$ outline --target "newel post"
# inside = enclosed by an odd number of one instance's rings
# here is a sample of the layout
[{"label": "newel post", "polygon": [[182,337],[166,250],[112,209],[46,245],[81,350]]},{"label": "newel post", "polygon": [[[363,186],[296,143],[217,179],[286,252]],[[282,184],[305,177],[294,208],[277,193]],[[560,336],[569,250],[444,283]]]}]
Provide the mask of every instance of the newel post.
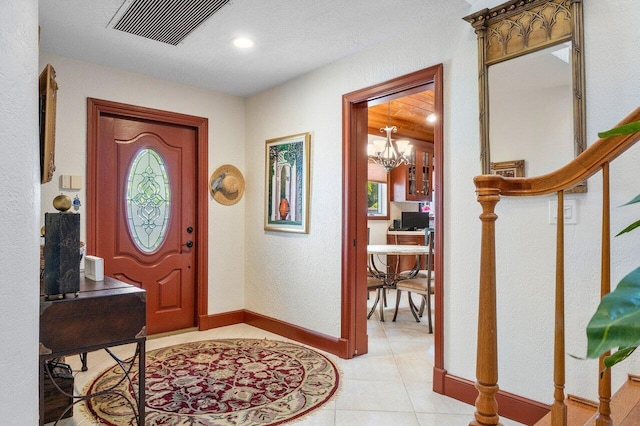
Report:
[{"label": "newel post", "polygon": [[480,176],[475,179],[477,198],[482,207],[480,218],[482,225],[479,293],[476,375],[477,379],[475,386],[479,393],[475,403],[475,420],[470,422],[470,426],[477,426],[500,425],[498,413],[498,406],[495,396],[499,388],[497,383],[498,378],[497,339],[495,239],[495,223],[497,216],[493,211],[500,198],[500,191],[497,187],[493,187],[482,179],[493,180],[488,176]]}]

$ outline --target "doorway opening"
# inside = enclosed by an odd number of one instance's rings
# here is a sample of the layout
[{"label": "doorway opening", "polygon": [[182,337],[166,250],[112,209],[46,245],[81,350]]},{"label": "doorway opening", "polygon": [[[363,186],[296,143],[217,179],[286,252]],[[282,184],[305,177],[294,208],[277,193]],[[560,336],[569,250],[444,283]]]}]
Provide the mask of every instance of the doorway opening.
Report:
[{"label": "doorway opening", "polygon": [[443,306],[444,224],[443,209],[444,193],[443,176],[443,65],[440,64],[344,95],[343,101],[343,220],[342,263],[342,337],[346,340],[349,357],[368,353],[367,318],[367,288],[366,284],[368,203],[367,188],[368,165],[367,150],[369,107],[430,89],[434,91],[434,112],[438,118],[433,127],[434,169],[434,186],[435,242],[436,246],[434,264],[435,273],[434,322],[434,391],[444,393],[444,371]]}]

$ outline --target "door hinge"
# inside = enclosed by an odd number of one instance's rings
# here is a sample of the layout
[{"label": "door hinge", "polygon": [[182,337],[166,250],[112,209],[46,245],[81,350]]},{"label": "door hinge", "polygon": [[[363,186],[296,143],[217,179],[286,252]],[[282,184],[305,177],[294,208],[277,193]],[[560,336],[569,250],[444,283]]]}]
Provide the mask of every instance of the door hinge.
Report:
[{"label": "door hinge", "polygon": [[356,239],[353,239],[353,245],[355,248],[356,244]]}]

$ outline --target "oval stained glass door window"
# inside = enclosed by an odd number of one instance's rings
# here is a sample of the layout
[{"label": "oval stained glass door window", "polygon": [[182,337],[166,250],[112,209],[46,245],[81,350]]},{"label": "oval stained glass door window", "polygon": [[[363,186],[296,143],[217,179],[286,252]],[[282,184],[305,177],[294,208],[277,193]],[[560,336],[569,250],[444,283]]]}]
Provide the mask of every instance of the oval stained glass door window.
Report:
[{"label": "oval stained glass door window", "polygon": [[167,233],[170,209],[170,192],[169,179],[164,161],[159,153],[151,148],[144,148],[133,159],[127,178],[126,199],[127,221],[130,235],[140,250],[149,253],[155,251],[163,242]]}]

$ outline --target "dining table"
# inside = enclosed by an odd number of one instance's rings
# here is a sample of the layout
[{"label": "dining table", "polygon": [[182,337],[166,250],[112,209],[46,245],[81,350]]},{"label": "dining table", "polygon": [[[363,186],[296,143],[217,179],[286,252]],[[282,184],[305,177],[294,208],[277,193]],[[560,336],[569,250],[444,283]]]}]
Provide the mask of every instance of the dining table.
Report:
[{"label": "dining table", "polygon": [[[394,289],[400,280],[413,278],[417,274],[420,267],[420,256],[428,254],[429,247],[425,245],[418,245],[370,244],[366,246],[369,257],[368,270],[369,275],[382,281],[382,286],[378,288],[376,298],[372,307],[369,312],[368,317],[374,312],[381,298],[382,292],[388,289]],[[415,256],[416,260],[412,269],[408,272],[398,273],[389,271],[389,265],[380,266],[376,264],[376,256],[378,259],[378,263],[381,263],[379,257],[384,255],[405,256]],[[384,322],[384,304],[380,302],[380,320]]]}]

